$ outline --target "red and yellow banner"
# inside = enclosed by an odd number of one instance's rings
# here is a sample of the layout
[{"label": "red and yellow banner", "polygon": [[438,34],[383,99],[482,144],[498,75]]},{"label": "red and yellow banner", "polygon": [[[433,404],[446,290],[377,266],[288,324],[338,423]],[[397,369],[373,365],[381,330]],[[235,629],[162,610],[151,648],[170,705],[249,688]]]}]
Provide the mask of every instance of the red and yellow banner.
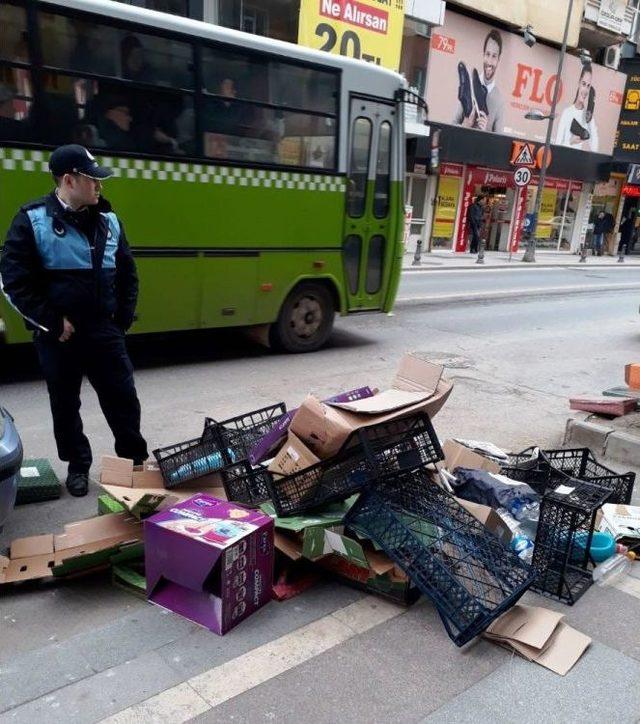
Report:
[{"label": "red and yellow banner", "polygon": [[301,0],[298,43],[316,49],[364,60],[395,70],[399,68],[403,32],[404,14],[404,0]]}]

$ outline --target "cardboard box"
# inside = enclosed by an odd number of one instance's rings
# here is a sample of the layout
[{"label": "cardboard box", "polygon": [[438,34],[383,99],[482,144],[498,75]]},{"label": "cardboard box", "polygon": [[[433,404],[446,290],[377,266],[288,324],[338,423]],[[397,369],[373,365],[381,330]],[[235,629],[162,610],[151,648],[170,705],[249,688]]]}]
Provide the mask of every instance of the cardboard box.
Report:
[{"label": "cardboard box", "polygon": [[273,544],[273,520],[262,513],[202,494],[196,495],[144,521],[145,561],[148,600],[158,605],[173,611],[221,635],[225,633],[268,602],[271,597],[274,549]]},{"label": "cardboard box", "polygon": [[268,467],[268,470],[276,475],[285,476],[291,475],[321,462],[302,441],[297,437],[293,431],[289,430],[286,441],[284,445]]},{"label": "cardboard box", "polygon": [[405,355],[390,389],[363,399],[344,402],[323,403],[312,397],[307,398],[291,421],[290,428],[319,458],[326,459],[336,454],[352,432],[358,429],[425,411],[431,418],[442,408],[454,386],[442,379],[443,367],[420,359],[414,355]]},{"label": "cardboard box", "polygon": [[[132,460],[111,456],[103,456],[100,480],[100,486],[114,500],[135,517],[139,519],[152,513],[188,499],[198,492],[206,493],[218,498],[226,499],[220,474],[213,473],[169,490],[165,488],[165,483],[158,466],[148,461],[141,466],[134,466]],[[99,503],[99,510],[105,510],[108,506]]]},{"label": "cardboard box", "polygon": [[640,389],[640,363],[632,363],[625,366],[625,381],[628,386],[633,389],[638,390]]},{"label": "cardboard box", "polygon": [[507,524],[496,511],[488,506],[459,498],[454,496],[457,502],[480,522],[505,545],[509,545],[512,539],[512,532]]},{"label": "cardboard box", "polygon": [[471,469],[478,469],[493,473],[500,473],[501,468],[499,464],[459,443],[453,440],[447,440],[442,447],[445,456],[444,465],[448,471],[452,473],[459,467]]},{"label": "cardboard box", "polygon": [[562,620],[564,615],[544,608],[527,606],[523,604],[517,604],[491,624],[484,634],[486,638],[514,651],[524,658],[537,663],[563,676],[574,666],[591,642],[590,638],[567,625]]},{"label": "cardboard box", "polygon": [[50,534],[19,539],[14,540],[11,544],[9,557],[0,557],[0,583],[11,583],[19,581],[33,580],[53,576],[64,576],[84,572],[108,565],[112,555],[124,546],[137,543],[142,539],[142,528],[139,522],[126,513],[116,513],[68,524],[62,534]]}]

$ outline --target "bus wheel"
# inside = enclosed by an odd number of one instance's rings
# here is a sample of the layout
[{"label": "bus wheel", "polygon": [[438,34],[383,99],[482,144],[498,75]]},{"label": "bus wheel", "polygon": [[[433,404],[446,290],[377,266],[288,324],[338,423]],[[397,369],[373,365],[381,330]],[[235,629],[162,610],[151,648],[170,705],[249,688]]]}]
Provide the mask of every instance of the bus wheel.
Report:
[{"label": "bus wheel", "polygon": [[303,282],[294,288],[285,301],[281,309],[277,320],[272,326],[270,332],[270,340],[273,347],[280,350],[295,353],[315,351],[326,342],[332,331],[335,313],[335,308],[331,293],[324,285],[312,282]]}]

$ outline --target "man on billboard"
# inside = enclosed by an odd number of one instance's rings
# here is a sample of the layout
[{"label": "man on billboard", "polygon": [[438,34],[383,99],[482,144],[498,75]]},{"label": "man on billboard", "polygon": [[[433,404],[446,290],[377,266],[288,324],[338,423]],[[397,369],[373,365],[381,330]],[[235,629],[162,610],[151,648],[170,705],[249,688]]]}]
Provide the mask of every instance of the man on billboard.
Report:
[{"label": "man on billboard", "polygon": [[499,31],[492,29],[485,37],[483,48],[482,75],[474,67],[471,76],[464,62],[458,62],[459,87],[458,92],[458,107],[454,119],[454,123],[461,126],[486,131],[501,133],[504,127],[504,100],[500,91],[496,84],[496,73],[503,49],[503,40]]}]

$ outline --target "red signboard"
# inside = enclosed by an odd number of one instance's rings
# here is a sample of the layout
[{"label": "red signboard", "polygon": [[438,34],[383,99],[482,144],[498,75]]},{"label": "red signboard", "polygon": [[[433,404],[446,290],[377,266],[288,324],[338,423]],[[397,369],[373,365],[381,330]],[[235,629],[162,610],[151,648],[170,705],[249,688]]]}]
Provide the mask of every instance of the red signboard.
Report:
[{"label": "red signboard", "polygon": [[440,167],[440,175],[449,176],[462,177],[463,173],[463,167],[461,164],[447,163],[442,163]]},{"label": "red signboard", "polygon": [[640,197],[640,186],[630,185],[624,185],[622,188],[622,193],[624,196],[635,197]]}]

